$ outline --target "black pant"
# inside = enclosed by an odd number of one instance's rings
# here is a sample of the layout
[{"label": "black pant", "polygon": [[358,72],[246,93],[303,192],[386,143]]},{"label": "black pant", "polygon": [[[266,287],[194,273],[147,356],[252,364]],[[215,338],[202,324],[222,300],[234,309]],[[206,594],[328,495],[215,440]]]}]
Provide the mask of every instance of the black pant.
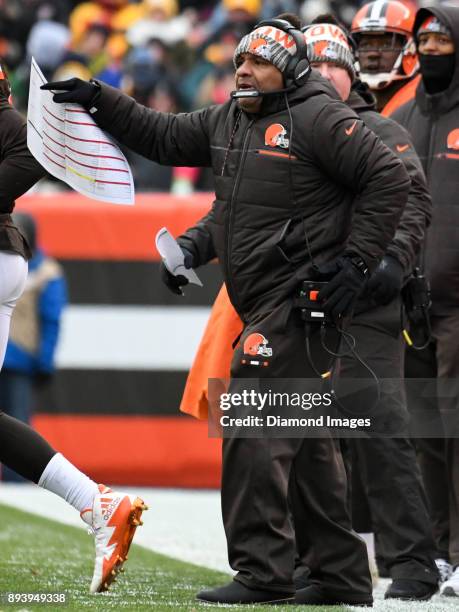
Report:
[{"label": "black pant", "polygon": [[[27,374],[4,369],[0,373],[0,407],[5,413],[26,424],[29,426],[33,407],[33,377]],[[2,470],[2,480],[13,482],[24,482],[24,479],[8,467],[3,465]]]},{"label": "black pant", "polygon": [[[222,508],[230,565],[238,572],[235,579],[250,587],[294,593],[293,578],[295,554],[295,536],[302,555],[311,557],[314,568],[324,586],[336,592],[372,593],[365,544],[351,529],[346,502],[346,478],[342,459],[334,442],[324,430],[322,438],[286,438],[264,437],[247,439],[234,435],[223,440]],[[246,327],[234,355],[232,366],[232,388],[241,390],[247,378],[262,378],[267,384],[270,378],[317,378],[306,357],[303,325],[296,312],[288,316],[289,306],[283,305],[274,312]],[[266,341],[260,355],[248,355],[243,352],[250,349],[249,339],[253,333],[261,334]],[[320,349],[318,334],[314,334],[311,343],[317,366],[325,369],[329,359]],[[289,483],[291,479],[295,483],[297,504],[293,513],[293,527],[288,500]]]},{"label": "black pant", "polygon": [[38,483],[42,473],[49,462],[56,452],[40,435],[27,425],[11,417],[0,411],[0,462],[16,472],[23,477],[35,483]]},{"label": "black pant", "polygon": [[[370,511],[373,530],[377,535],[378,548],[393,579],[408,578],[434,583],[439,579],[434,560],[436,556],[431,524],[429,518],[426,499],[413,445],[409,439],[408,419],[403,382],[403,359],[404,349],[400,334],[399,301],[395,300],[392,304],[372,309],[355,317],[349,330],[356,340],[356,350],[381,381],[381,397],[376,405],[374,393],[369,394],[367,407],[372,409],[373,430],[385,435],[380,437],[356,438],[345,442],[351,447],[352,469],[362,481]],[[350,354],[341,359],[341,378],[369,378],[369,372]],[[357,515],[353,515],[353,527],[359,532],[368,532],[368,521],[359,524]],[[360,503],[353,492],[353,508]],[[363,408],[366,400],[362,395],[360,399]]]},{"label": "black pant", "polygon": [[[459,371],[459,316],[455,314],[448,316],[432,317],[431,322],[433,339],[426,349],[419,351],[408,349],[406,356],[406,367],[405,371],[407,379],[437,379],[439,386],[439,394],[424,391],[432,385],[427,381],[417,384],[408,384],[407,388],[408,406],[409,410],[427,420],[430,429],[427,433],[433,437],[416,438],[419,460],[427,496],[439,556],[450,560],[453,565],[459,565],[459,391],[458,387]],[[448,383],[447,393],[442,392],[441,385],[444,380]]]}]

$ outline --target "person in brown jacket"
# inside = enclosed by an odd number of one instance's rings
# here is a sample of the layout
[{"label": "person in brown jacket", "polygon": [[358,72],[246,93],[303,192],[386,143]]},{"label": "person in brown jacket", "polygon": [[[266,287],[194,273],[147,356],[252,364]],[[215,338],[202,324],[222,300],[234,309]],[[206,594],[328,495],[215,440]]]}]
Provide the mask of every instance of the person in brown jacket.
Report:
[{"label": "person in brown jacket", "polygon": [[[55,92],[55,102],[80,103],[89,110],[97,123],[120,142],[148,158],[166,164],[213,167],[217,196],[209,214],[177,239],[188,267],[198,267],[217,257],[222,268],[230,299],[245,326],[233,358],[230,391],[248,391],[255,376],[266,390],[280,378],[314,379],[310,386],[321,385],[306,353],[303,321],[298,310],[293,308],[293,297],[302,279],[330,280],[320,294],[328,313],[339,323],[352,309],[370,270],[375,269],[394,233],[411,185],[402,164],[341,100],[325,79],[310,72],[303,34],[290,22],[278,19],[261,23],[241,41],[234,55],[236,90],[228,102],[187,114],[167,114],[144,108],[120,92],[103,84],[74,79],[42,86]],[[302,429],[298,437],[248,437],[234,428],[223,437],[222,507],[230,564],[238,572],[230,584],[198,594],[200,600],[217,603],[292,602],[295,590],[293,579],[295,544],[288,508],[288,483],[294,464],[312,466],[308,471],[297,471],[297,482],[320,583],[311,587],[302,597],[302,603],[346,603],[369,604],[373,601],[365,545],[351,530],[345,500],[346,478],[341,458],[330,436],[306,438]],[[312,325],[310,343],[319,366],[330,360],[321,343],[320,325]],[[163,280],[178,294],[187,279],[174,276],[163,268]]]},{"label": "person in brown jacket", "polygon": [[458,189],[459,129],[459,6],[442,5],[420,9],[417,13],[413,29],[419,55],[422,80],[413,99],[397,110],[394,117],[411,135],[416,150],[422,162],[433,201],[433,217],[420,258],[420,263],[431,286],[431,308],[427,318],[427,333],[417,333],[417,345],[423,345],[422,351],[408,348],[406,356],[406,377],[414,380],[408,387],[408,407],[424,424],[416,433],[420,463],[430,507],[438,549],[446,567],[451,564],[452,575],[442,585],[440,594],[459,598],[459,391],[457,383],[459,375],[459,249],[457,240],[459,229]]},{"label": "person in brown jacket", "polygon": [[[80,512],[83,520],[94,532],[96,544],[96,555],[91,592],[106,591],[124,562],[134,533],[145,505],[142,500],[133,496],[115,492],[103,485],[98,485],[79,470],[60,453],[53,449],[43,437],[27,425],[3,412],[0,405],[0,462],[16,472],[21,476],[58,495]],[[23,118],[11,105],[10,86],[5,74],[0,67],[0,371],[3,364],[13,310],[25,287],[28,269],[27,261],[31,254],[28,244],[13,222],[11,216],[17,198],[27,191],[46,173],[27,149],[26,124]],[[108,527],[103,519],[101,502],[111,503],[111,525],[118,525],[116,541],[112,543],[113,527]]]},{"label": "person in brown jacket", "polygon": [[[400,296],[402,285],[412,270],[431,215],[431,202],[421,164],[414,151],[408,134],[403,128],[375,111],[375,100],[368,88],[355,77],[354,60],[347,34],[329,14],[314,19],[315,26],[304,30],[308,46],[308,55],[313,67],[329,79],[342,98],[403,162],[411,178],[411,190],[395,236],[388,248],[382,264],[369,280],[365,296],[359,300],[349,331],[356,340],[357,351],[380,379],[393,379],[393,383],[382,391],[380,401],[374,409],[390,424],[406,421],[406,404],[403,387],[403,363],[404,347],[400,331]],[[400,430],[397,436],[348,440],[355,453],[352,472],[353,484],[363,478],[366,492],[360,500],[353,486],[353,527],[359,532],[373,532],[373,523],[376,528],[393,580],[386,597],[413,599],[424,599],[437,590],[438,576],[434,562],[435,550],[425,499],[413,446]],[[198,418],[207,418],[208,402],[208,378],[229,378],[233,341],[242,332],[243,324],[229,301],[224,285],[217,298],[187,381],[180,409]],[[351,354],[341,359],[340,375],[349,379],[361,376],[368,378],[369,374]],[[362,405],[362,410],[374,403],[374,386],[369,397]],[[369,503],[374,523],[366,516],[363,508]],[[396,513],[393,509],[393,494],[399,499]],[[297,568],[297,577],[301,576],[301,569]]]},{"label": "person in brown jacket", "polygon": [[[360,533],[376,531],[392,580],[384,597],[411,600],[426,600],[437,591],[439,577],[435,562],[435,546],[421,477],[413,445],[409,439],[408,420],[403,376],[404,348],[400,317],[402,287],[411,274],[430,222],[432,205],[421,163],[414,151],[409,135],[399,124],[375,111],[375,99],[368,87],[356,77],[352,48],[348,34],[332,15],[321,15],[304,29],[311,65],[332,83],[343,99],[403,162],[411,178],[411,190],[395,235],[377,269],[373,274],[357,304],[354,316],[348,330],[355,340],[358,355],[365,365],[349,352],[341,358],[340,376],[344,379],[371,379],[369,368],[380,381],[380,397],[376,398],[374,384],[357,396],[363,414],[367,408],[373,415],[375,429],[381,432],[381,436],[345,438],[341,442],[352,457],[352,485],[360,475],[365,493],[363,500],[352,494],[353,526]],[[371,514],[371,526],[362,528],[362,509],[356,505],[363,502],[368,504]],[[393,506],[394,495],[398,500],[397,507]]]}]

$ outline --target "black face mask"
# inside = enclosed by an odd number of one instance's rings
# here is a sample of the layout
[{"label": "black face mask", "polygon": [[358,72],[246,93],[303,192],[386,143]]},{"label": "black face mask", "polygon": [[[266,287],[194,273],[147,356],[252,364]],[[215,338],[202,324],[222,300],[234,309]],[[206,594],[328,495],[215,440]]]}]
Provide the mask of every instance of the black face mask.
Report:
[{"label": "black face mask", "polygon": [[426,90],[430,94],[438,93],[447,89],[451,82],[455,67],[455,54],[441,55],[419,54],[420,69]]}]

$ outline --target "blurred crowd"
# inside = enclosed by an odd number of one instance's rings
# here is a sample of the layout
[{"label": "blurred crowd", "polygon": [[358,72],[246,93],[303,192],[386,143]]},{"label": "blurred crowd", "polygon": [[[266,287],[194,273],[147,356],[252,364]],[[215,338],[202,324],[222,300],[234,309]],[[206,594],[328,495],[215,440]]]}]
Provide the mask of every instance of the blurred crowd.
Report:
[{"label": "blurred crowd", "polygon": [[[161,0],[98,0],[77,3],[73,0],[0,0],[0,54],[8,70],[14,94],[14,105],[26,113],[31,57],[34,57],[48,80],[59,80],[76,76],[83,79],[96,78],[121,89],[143,104],[161,111],[188,111],[228,99],[234,83],[233,53],[239,40],[259,21],[286,11],[299,13],[305,21],[321,12],[332,9],[348,24],[360,2],[325,0]],[[126,150],[131,165],[137,191],[168,191],[185,195],[195,190],[213,191],[212,177],[209,172],[187,168],[171,168],[154,164]],[[66,189],[62,183],[53,183],[58,188]]]},{"label": "blurred crowd", "polygon": [[[259,21],[284,12],[296,12],[306,23],[322,12],[332,11],[346,24],[350,23],[356,10],[363,2],[355,0],[97,0],[82,2],[71,0],[0,0],[0,54],[8,70],[13,89],[15,106],[25,112],[27,107],[30,61],[33,56],[48,79],[59,80],[77,76],[84,79],[97,78],[128,93],[144,105],[163,111],[187,111],[227,100],[234,81],[233,53],[238,42]],[[213,190],[211,176],[199,170],[159,167],[127,151],[138,191],[169,191],[184,195],[193,190]]]}]

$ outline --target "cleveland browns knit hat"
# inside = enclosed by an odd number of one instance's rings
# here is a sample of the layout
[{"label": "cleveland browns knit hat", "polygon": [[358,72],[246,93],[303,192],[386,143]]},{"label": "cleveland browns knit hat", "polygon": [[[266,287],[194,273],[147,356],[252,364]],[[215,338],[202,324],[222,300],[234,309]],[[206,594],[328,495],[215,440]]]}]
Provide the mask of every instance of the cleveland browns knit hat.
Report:
[{"label": "cleveland browns knit hat", "polygon": [[242,38],[234,53],[233,60],[235,68],[237,68],[237,61],[239,56],[244,53],[249,53],[260,57],[271,63],[283,73],[287,66],[290,60],[297,53],[296,44],[293,37],[289,34],[273,26],[262,26],[257,28]]},{"label": "cleveland browns knit hat", "polygon": [[434,15],[429,15],[424,21],[419,28],[416,33],[416,38],[417,40],[420,34],[427,33],[444,34],[451,37],[451,32],[449,28],[444,24]]},{"label": "cleveland browns knit hat", "polygon": [[352,81],[355,77],[354,59],[351,47],[344,31],[338,25],[327,23],[318,23],[311,26],[304,30],[304,34],[307,47],[307,53],[310,63],[315,63],[326,62],[333,63],[345,69],[349,74]]}]

